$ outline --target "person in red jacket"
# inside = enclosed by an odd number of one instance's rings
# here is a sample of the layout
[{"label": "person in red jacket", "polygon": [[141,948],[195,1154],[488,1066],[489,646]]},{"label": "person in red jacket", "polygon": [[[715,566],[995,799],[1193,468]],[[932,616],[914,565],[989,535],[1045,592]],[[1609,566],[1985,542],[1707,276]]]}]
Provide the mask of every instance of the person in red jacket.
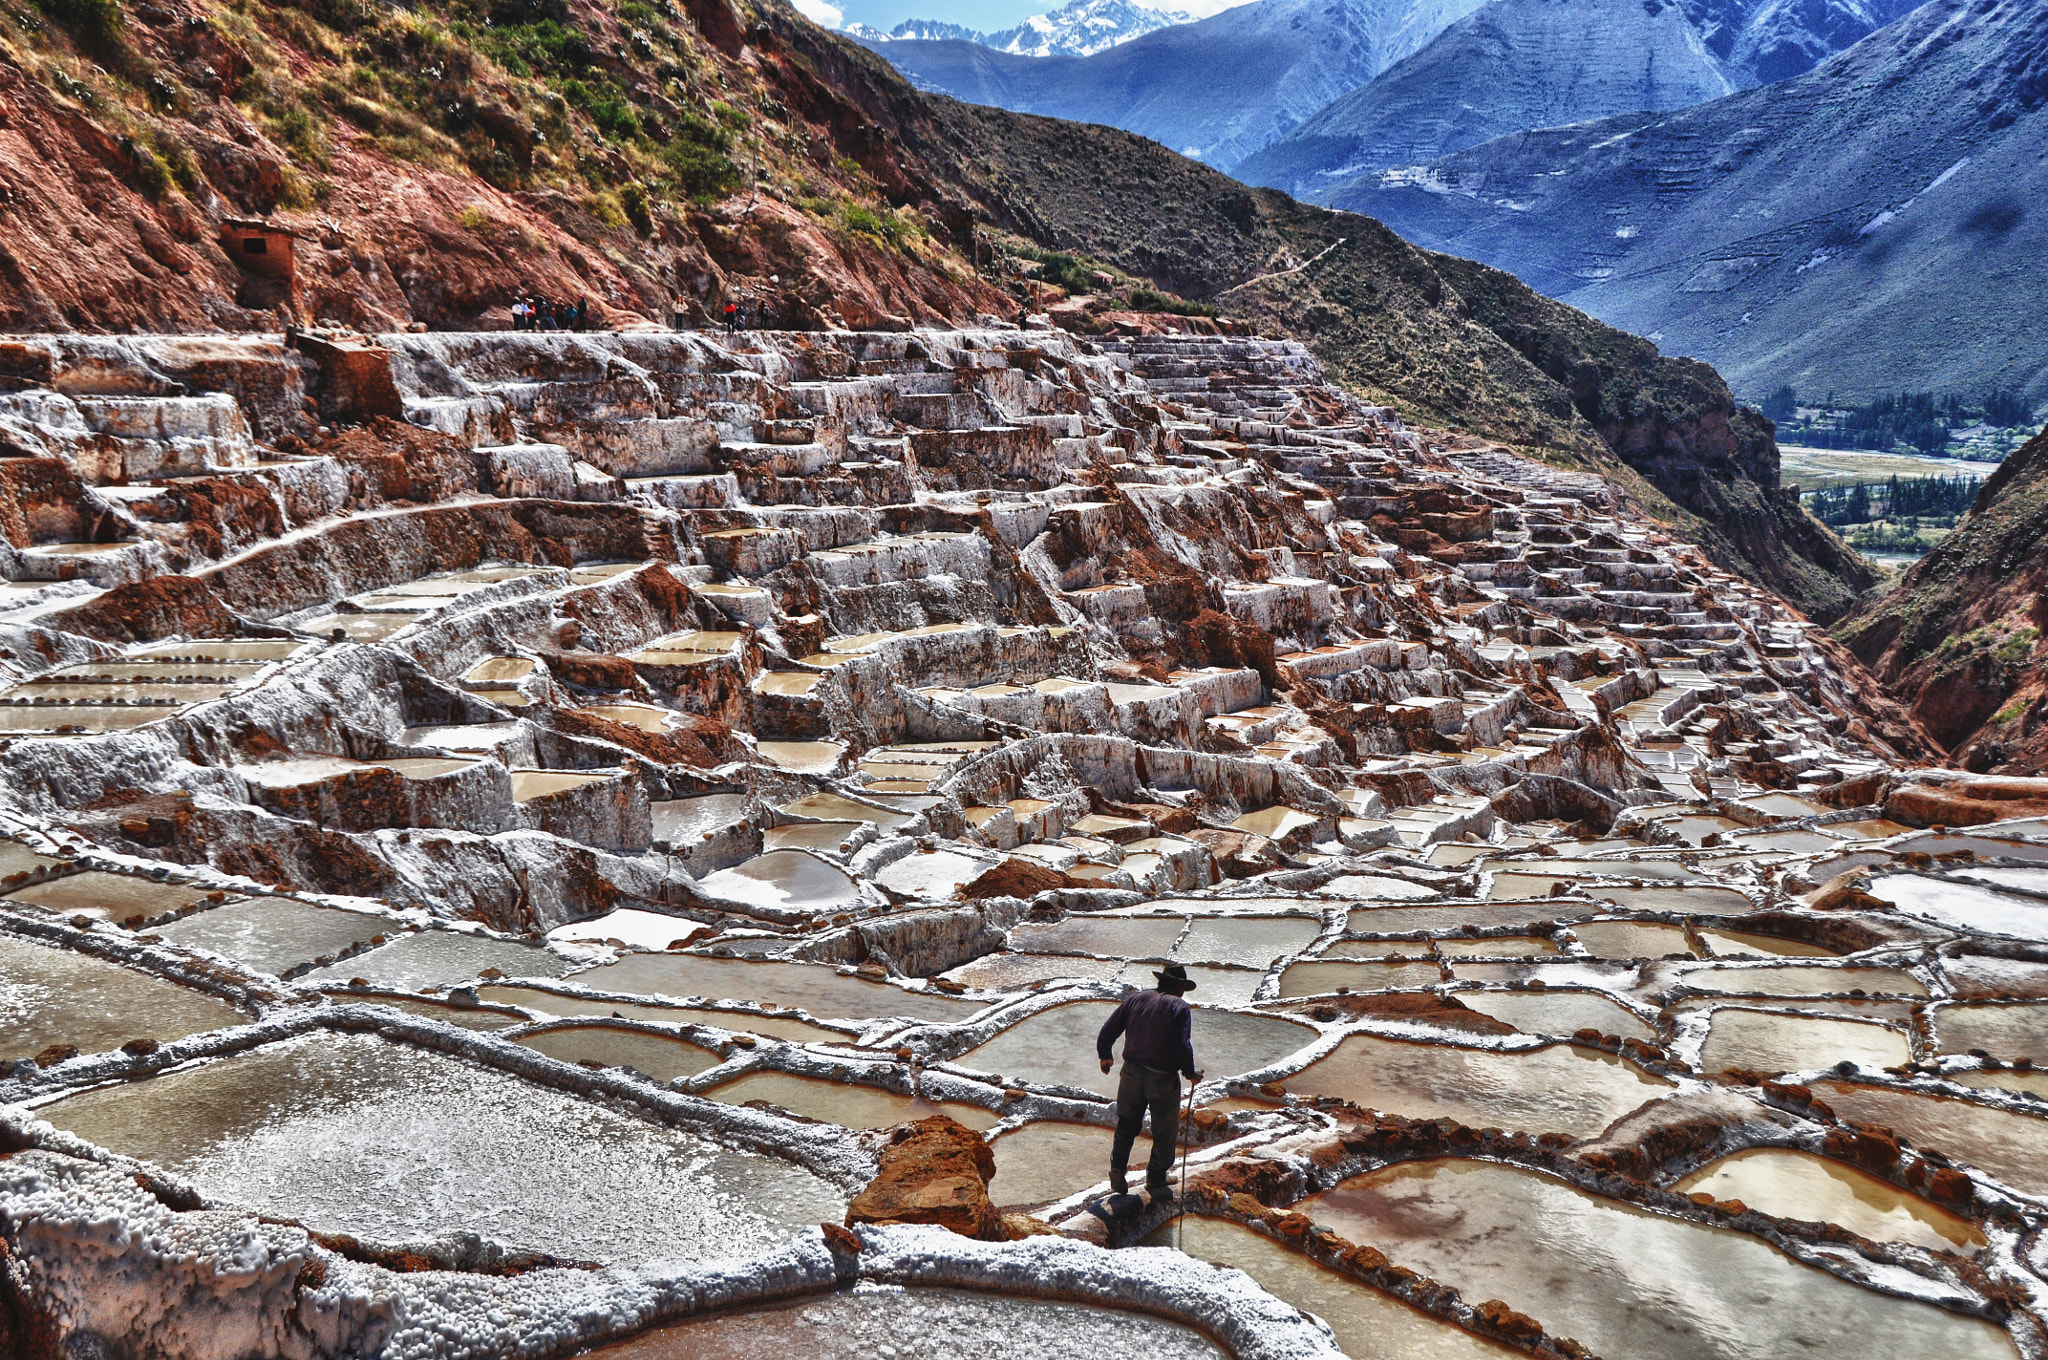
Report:
[{"label": "person in red jacket", "polygon": [[1112,1046],[1120,1035],[1124,1038],[1124,1064],[1118,1092],[1118,1120],[1112,1144],[1110,1180],[1113,1193],[1128,1194],[1127,1171],[1130,1154],[1149,1110],[1153,1143],[1147,1166],[1147,1191],[1155,1201],[1172,1198],[1169,1176],[1175,1157],[1179,1125],[1180,1075],[1198,1083],[1203,1075],[1195,1066],[1191,1031],[1192,1011],[1182,995],[1196,986],[1179,962],[1155,972],[1158,987],[1152,992],[1134,992],[1117,1007],[1098,1033],[1098,1055],[1103,1073],[1112,1069]]}]

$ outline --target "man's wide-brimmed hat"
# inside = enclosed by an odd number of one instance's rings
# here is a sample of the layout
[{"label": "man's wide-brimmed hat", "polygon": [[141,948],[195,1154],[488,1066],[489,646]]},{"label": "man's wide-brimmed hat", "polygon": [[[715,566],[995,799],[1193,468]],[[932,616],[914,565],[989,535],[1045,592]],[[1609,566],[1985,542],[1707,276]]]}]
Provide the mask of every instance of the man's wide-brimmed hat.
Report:
[{"label": "man's wide-brimmed hat", "polygon": [[1184,965],[1177,963],[1169,963],[1163,971],[1155,970],[1155,977],[1158,981],[1160,989],[1172,992],[1186,992],[1194,989],[1198,984],[1187,977]]}]

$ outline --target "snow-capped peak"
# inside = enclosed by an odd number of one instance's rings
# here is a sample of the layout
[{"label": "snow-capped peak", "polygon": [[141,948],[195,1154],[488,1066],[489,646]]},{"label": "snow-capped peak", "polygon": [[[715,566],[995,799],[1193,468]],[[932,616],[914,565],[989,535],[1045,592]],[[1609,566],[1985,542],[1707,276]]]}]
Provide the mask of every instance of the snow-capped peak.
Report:
[{"label": "snow-capped peak", "polygon": [[864,23],[849,24],[844,32],[866,43],[914,40],[955,40],[972,42],[1019,56],[1087,56],[1161,28],[1193,21],[1188,14],[1175,10],[1149,8],[1129,0],[1075,0],[1052,13],[1033,16],[1014,28],[988,34],[943,21],[916,19],[905,21],[885,34]]}]

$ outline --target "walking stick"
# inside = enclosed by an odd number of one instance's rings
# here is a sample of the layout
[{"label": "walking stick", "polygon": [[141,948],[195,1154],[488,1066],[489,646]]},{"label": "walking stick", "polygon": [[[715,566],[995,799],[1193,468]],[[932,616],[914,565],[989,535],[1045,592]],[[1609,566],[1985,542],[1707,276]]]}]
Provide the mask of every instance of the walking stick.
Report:
[{"label": "walking stick", "polygon": [[1184,1228],[1186,1213],[1186,1188],[1188,1131],[1192,1115],[1193,1099],[1197,1082],[1192,1080],[1189,1084],[1186,1113],[1180,1122],[1179,1137],[1181,1161],[1180,1192],[1176,1221],[1176,1250],[1182,1249],[1184,1241]]}]

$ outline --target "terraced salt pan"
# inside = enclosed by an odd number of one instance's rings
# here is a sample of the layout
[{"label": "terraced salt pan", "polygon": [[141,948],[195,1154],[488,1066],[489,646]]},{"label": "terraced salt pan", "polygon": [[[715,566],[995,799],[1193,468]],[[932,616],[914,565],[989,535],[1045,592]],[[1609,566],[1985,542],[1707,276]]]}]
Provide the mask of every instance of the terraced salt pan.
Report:
[{"label": "terraced salt pan", "polygon": [[1323,960],[1339,960],[1350,959],[1379,960],[1394,956],[1410,958],[1427,957],[1431,952],[1431,942],[1427,940],[1338,940],[1326,947],[1317,957]]},{"label": "terraced salt pan", "polygon": [[746,794],[728,793],[650,802],[649,807],[653,838],[680,846],[738,822],[744,818],[747,806]]},{"label": "terraced salt pan", "polygon": [[461,1230],[566,1258],[614,1262],[742,1256],[843,1211],[844,1199],[831,1186],[795,1166],[758,1154],[733,1150],[544,1087],[369,1036],[317,1033],[140,1083],[87,1092],[42,1108],[40,1116],[95,1143],[148,1160],[194,1183],[205,1196],[377,1241],[415,1241]]},{"label": "terraced salt pan", "polygon": [[1402,934],[1425,931],[1433,935],[1455,935],[1468,926],[1475,929],[1526,928],[1539,921],[1565,921],[1576,915],[1606,914],[1610,909],[1598,904],[1568,899],[1553,899],[1548,902],[1497,906],[1488,905],[1374,908],[1352,911],[1347,918],[1347,930],[1355,934]]},{"label": "terraced salt pan", "polygon": [[1493,1017],[1526,1033],[1569,1037],[1588,1027],[1606,1035],[1653,1041],[1658,1037],[1653,1027],[1605,995],[1594,992],[1547,989],[1543,991],[1459,991],[1454,996],[1468,1008]]},{"label": "terraced salt pan", "polygon": [[391,1007],[406,1014],[439,1021],[480,1032],[490,1032],[527,1023],[525,1017],[484,1006],[466,1007],[420,997],[336,989],[327,992],[331,999],[344,1004],[373,1004]]},{"label": "terraced salt pan", "polygon": [[901,1289],[861,1285],[852,1290],[667,1326],[589,1353],[604,1360],[786,1360],[797,1354],[809,1360],[997,1360],[1026,1355],[1073,1355],[1119,1360],[1220,1360],[1224,1353],[1191,1328],[1156,1317],[1077,1304],[935,1288]]},{"label": "terraced salt pan", "polygon": [[1437,1319],[1367,1285],[1347,1278],[1233,1221],[1185,1215],[1157,1229],[1146,1241],[1147,1246],[1174,1247],[1200,1260],[1244,1271],[1274,1296],[1325,1321],[1347,1356],[1377,1360],[1509,1360],[1523,1354]]},{"label": "terraced salt pan", "polygon": [[1741,893],[1732,889],[1705,885],[1685,886],[1617,887],[1589,885],[1586,890],[1592,897],[1630,911],[1663,912],[1702,916],[1731,916],[1748,914],[1756,909],[1755,903]]},{"label": "terraced salt pan", "polygon": [[1557,943],[1545,937],[1531,936],[1503,936],[1476,939],[1460,938],[1446,938],[1435,941],[1438,952],[1448,958],[1519,958],[1555,955],[1561,952]]},{"label": "terraced salt pan", "polygon": [[1978,1049],[2007,1062],[2023,1058],[2035,1064],[2048,1065],[2048,1005],[1960,1005],[1939,1008],[1934,1015],[1934,1030],[1941,1053],[1968,1053]]},{"label": "terraced salt pan", "polygon": [[576,975],[573,982],[592,990],[624,994],[752,1002],[783,1009],[802,1010],[822,1019],[868,1019],[900,1017],[934,1021],[958,1021],[984,1008],[982,1004],[925,992],[916,992],[839,973],[827,965],[766,962],[669,953],[635,954]]},{"label": "terraced salt pan", "polygon": [[1907,874],[1873,875],[1869,890],[1873,896],[1892,902],[1904,913],[1973,933],[2000,935],[2036,940],[2048,940],[2048,900],[2033,899],[1964,881]]},{"label": "terraced salt pan", "polygon": [[1344,875],[1330,880],[1320,891],[1327,896],[1349,900],[1372,901],[1425,900],[1440,896],[1438,891],[1425,885],[1402,879],[1373,875]]},{"label": "terraced salt pan", "polygon": [[1022,923],[1009,932],[1010,948],[1020,951],[1069,951],[1122,959],[1167,957],[1185,930],[1185,919],[1177,917],[1145,918],[1106,918],[1076,915],[1051,924]]},{"label": "terraced salt pan", "polygon": [[1888,995],[1927,996],[1926,987],[1908,973],[1893,969],[1846,967],[1842,968],[1793,966],[1773,967],[1699,967],[1686,970],[1682,979],[1685,985],[1699,990],[1729,994],[1804,996],[1830,995],[1855,991]]},{"label": "terraced salt pan", "polygon": [[133,1039],[146,1038],[164,1043],[193,1034],[246,1023],[252,1018],[220,998],[79,952],[35,944],[0,934],[0,1060],[30,1057],[55,1044],[70,1044],[87,1053],[110,1051]]},{"label": "terraced salt pan", "polygon": [[595,1063],[603,1067],[629,1066],[655,1080],[666,1083],[678,1077],[694,1075],[719,1064],[719,1055],[681,1039],[618,1027],[573,1025],[531,1032],[520,1037],[518,1042],[554,1058],[573,1063]]},{"label": "terraced salt pan", "polygon": [[1302,997],[1344,992],[1351,993],[1432,987],[1442,981],[1442,973],[1434,963],[1419,960],[1411,963],[1316,961],[1293,964],[1281,974],[1279,994],[1282,998]]},{"label": "terraced salt pan", "polygon": [[889,807],[876,806],[829,792],[820,792],[804,796],[778,809],[788,815],[831,821],[867,821],[883,831],[892,830],[912,820],[913,813],[906,810],[891,811]]},{"label": "terraced salt pan", "polygon": [[2010,1112],[1951,1098],[1898,1091],[1828,1079],[1812,1083],[1812,1090],[1844,1119],[1892,1128],[1919,1149],[1933,1149],[1982,1170],[2027,1195],[2048,1195],[2048,1118]]},{"label": "terraced salt pan", "polygon": [[788,849],[808,850],[836,854],[848,853],[858,836],[863,835],[868,824],[860,821],[794,823],[768,829],[763,834],[763,847],[765,851]]},{"label": "terraced salt pan", "polygon": [[1586,1194],[1558,1179],[1501,1164],[1467,1160],[1413,1163],[1351,1179],[1297,1207],[1344,1237],[1378,1246],[1396,1262],[1456,1287],[1469,1299],[1501,1299],[1602,1356],[1689,1360],[1929,1360],[2012,1360],[2017,1351],[2001,1328],[1860,1287],[1794,1261],[1754,1236],[1646,1212]]},{"label": "terraced salt pan", "polygon": [[681,1006],[665,1006],[587,998],[518,986],[488,986],[478,989],[480,1001],[490,1004],[516,1006],[550,1017],[592,1016],[622,1018],[661,1024],[695,1024],[799,1042],[844,1042],[848,1036],[796,1019]]},{"label": "terraced salt pan", "polygon": [[1808,1153],[1784,1149],[1760,1148],[1742,1151],[1700,1169],[1671,1186],[1680,1193],[1706,1192],[1721,1200],[1739,1200],[1750,1208],[1782,1218],[1836,1224],[1872,1241],[1909,1243],[1931,1250],[1975,1251],[1986,1244],[1985,1236],[1968,1220],[1853,1167]]},{"label": "terraced salt pan", "polygon": [[[1101,1074],[1096,1057],[1096,1035],[1115,1007],[1111,1002],[1076,1002],[1054,1007],[1026,1018],[953,1061],[957,1067],[1039,1085],[1079,1088],[1107,1097],[1115,1095],[1121,1068]],[[1315,1031],[1303,1025],[1274,1017],[1197,1007],[1193,1009],[1192,1032],[1196,1063],[1207,1081],[1257,1071],[1277,1063],[1315,1040]],[[1117,1040],[1112,1052],[1120,1059],[1124,1040]]]},{"label": "terraced salt pan", "polygon": [[795,918],[843,910],[861,900],[855,882],[842,870],[827,861],[798,849],[771,850],[732,868],[719,870],[704,876],[697,886],[706,895],[743,906],[772,919]]},{"label": "terraced salt pan", "polygon": [[8,900],[32,904],[66,916],[82,914],[98,919],[121,922],[135,916],[152,918],[193,907],[208,900],[209,889],[159,882],[144,876],[91,870],[11,890],[4,895]]},{"label": "terraced salt pan", "polygon": [[969,962],[942,975],[946,980],[962,986],[992,990],[1019,990],[1058,980],[1111,982],[1124,975],[1125,965],[1121,960],[1074,956],[1022,953],[999,951]]},{"label": "terraced salt pan", "polygon": [[569,961],[540,946],[457,931],[433,930],[400,935],[381,946],[304,975],[304,981],[315,985],[361,978],[374,986],[401,991],[448,987],[471,981],[490,967],[512,977],[557,977],[572,966]]},{"label": "terraced salt pan", "polygon": [[[1036,1121],[1005,1134],[990,1144],[997,1170],[989,1185],[990,1199],[1000,1207],[1046,1204],[1107,1181],[1113,1128],[1055,1121]],[[1141,1182],[1152,1145],[1149,1136],[1139,1135],[1130,1157],[1131,1181]]]},{"label": "terraced salt pan", "polygon": [[1572,933],[1593,957],[1609,959],[1653,959],[1676,955],[1692,958],[1694,954],[1682,927],[1652,922],[1598,921],[1572,925]]},{"label": "terraced salt pan", "polygon": [[1563,1044],[1514,1053],[1351,1035],[1335,1051],[1284,1083],[1294,1093],[1336,1096],[1366,1108],[1425,1118],[1451,1117],[1474,1127],[1496,1127],[1535,1134],[1558,1131],[1580,1139],[1599,1132],[1618,1118],[1669,1090],[1671,1085],[1609,1054]]},{"label": "terraced salt pan", "polygon": [[176,715],[181,709],[176,706],[100,707],[84,705],[52,705],[31,706],[0,705],[0,733],[58,733],[62,729],[75,729],[82,734],[127,731]]},{"label": "terraced salt pan", "polygon": [[1000,1122],[1002,1114],[964,1102],[932,1102],[872,1087],[814,1079],[777,1072],[756,1072],[698,1093],[708,1098],[735,1105],[761,1100],[803,1116],[856,1129],[884,1128],[941,1114],[975,1130],[985,1130]]},{"label": "terraced salt pan", "polygon": [[1281,957],[1301,952],[1321,934],[1323,927],[1320,918],[1272,918],[1260,919],[1203,917],[1193,919],[1185,937],[1175,947],[1172,957],[1188,963],[1233,963],[1264,969]]},{"label": "terraced salt pan", "polygon": [[660,950],[714,932],[714,928],[688,919],[636,908],[619,908],[598,917],[559,926],[547,933],[550,941],[597,942],[615,941],[629,948]]},{"label": "terraced salt pan", "polygon": [[1789,957],[1836,957],[1839,952],[1820,945],[1773,936],[1703,927],[1698,932],[1717,958],[1746,955]]},{"label": "terraced salt pan", "polygon": [[960,887],[978,877],[992,866],[990,862],[953,851],[939,850],[929,853],[913,853],[895,861],[875,875],[875,882],[890,890],[915,899],[941,901],[951,899]]},{"label": "terraced salt pan", "polygon": [[1899,1030],[1864,1021],[1808,1015],[1790,1016],[1743,1009],[1723,1008],[1714,1011],[1700,1061],[1700,1070],[1711,1073],[1737,1069],[1772,1074],[1822,1069],[1846,1060],[1873,1067],[1898,1066],[1910,1060],[1910,1050],[1905,1036]]},{"label": "terraced salt pan", "polygon": [[358,912],[322,907],[285,898],[262,897],[227,903],[166,924],[154,930],[168,942],[190,948],[202,948],[230,957],[260,972],[280,975],[297,966],[363,943],[394,929],[390,919]]}]

